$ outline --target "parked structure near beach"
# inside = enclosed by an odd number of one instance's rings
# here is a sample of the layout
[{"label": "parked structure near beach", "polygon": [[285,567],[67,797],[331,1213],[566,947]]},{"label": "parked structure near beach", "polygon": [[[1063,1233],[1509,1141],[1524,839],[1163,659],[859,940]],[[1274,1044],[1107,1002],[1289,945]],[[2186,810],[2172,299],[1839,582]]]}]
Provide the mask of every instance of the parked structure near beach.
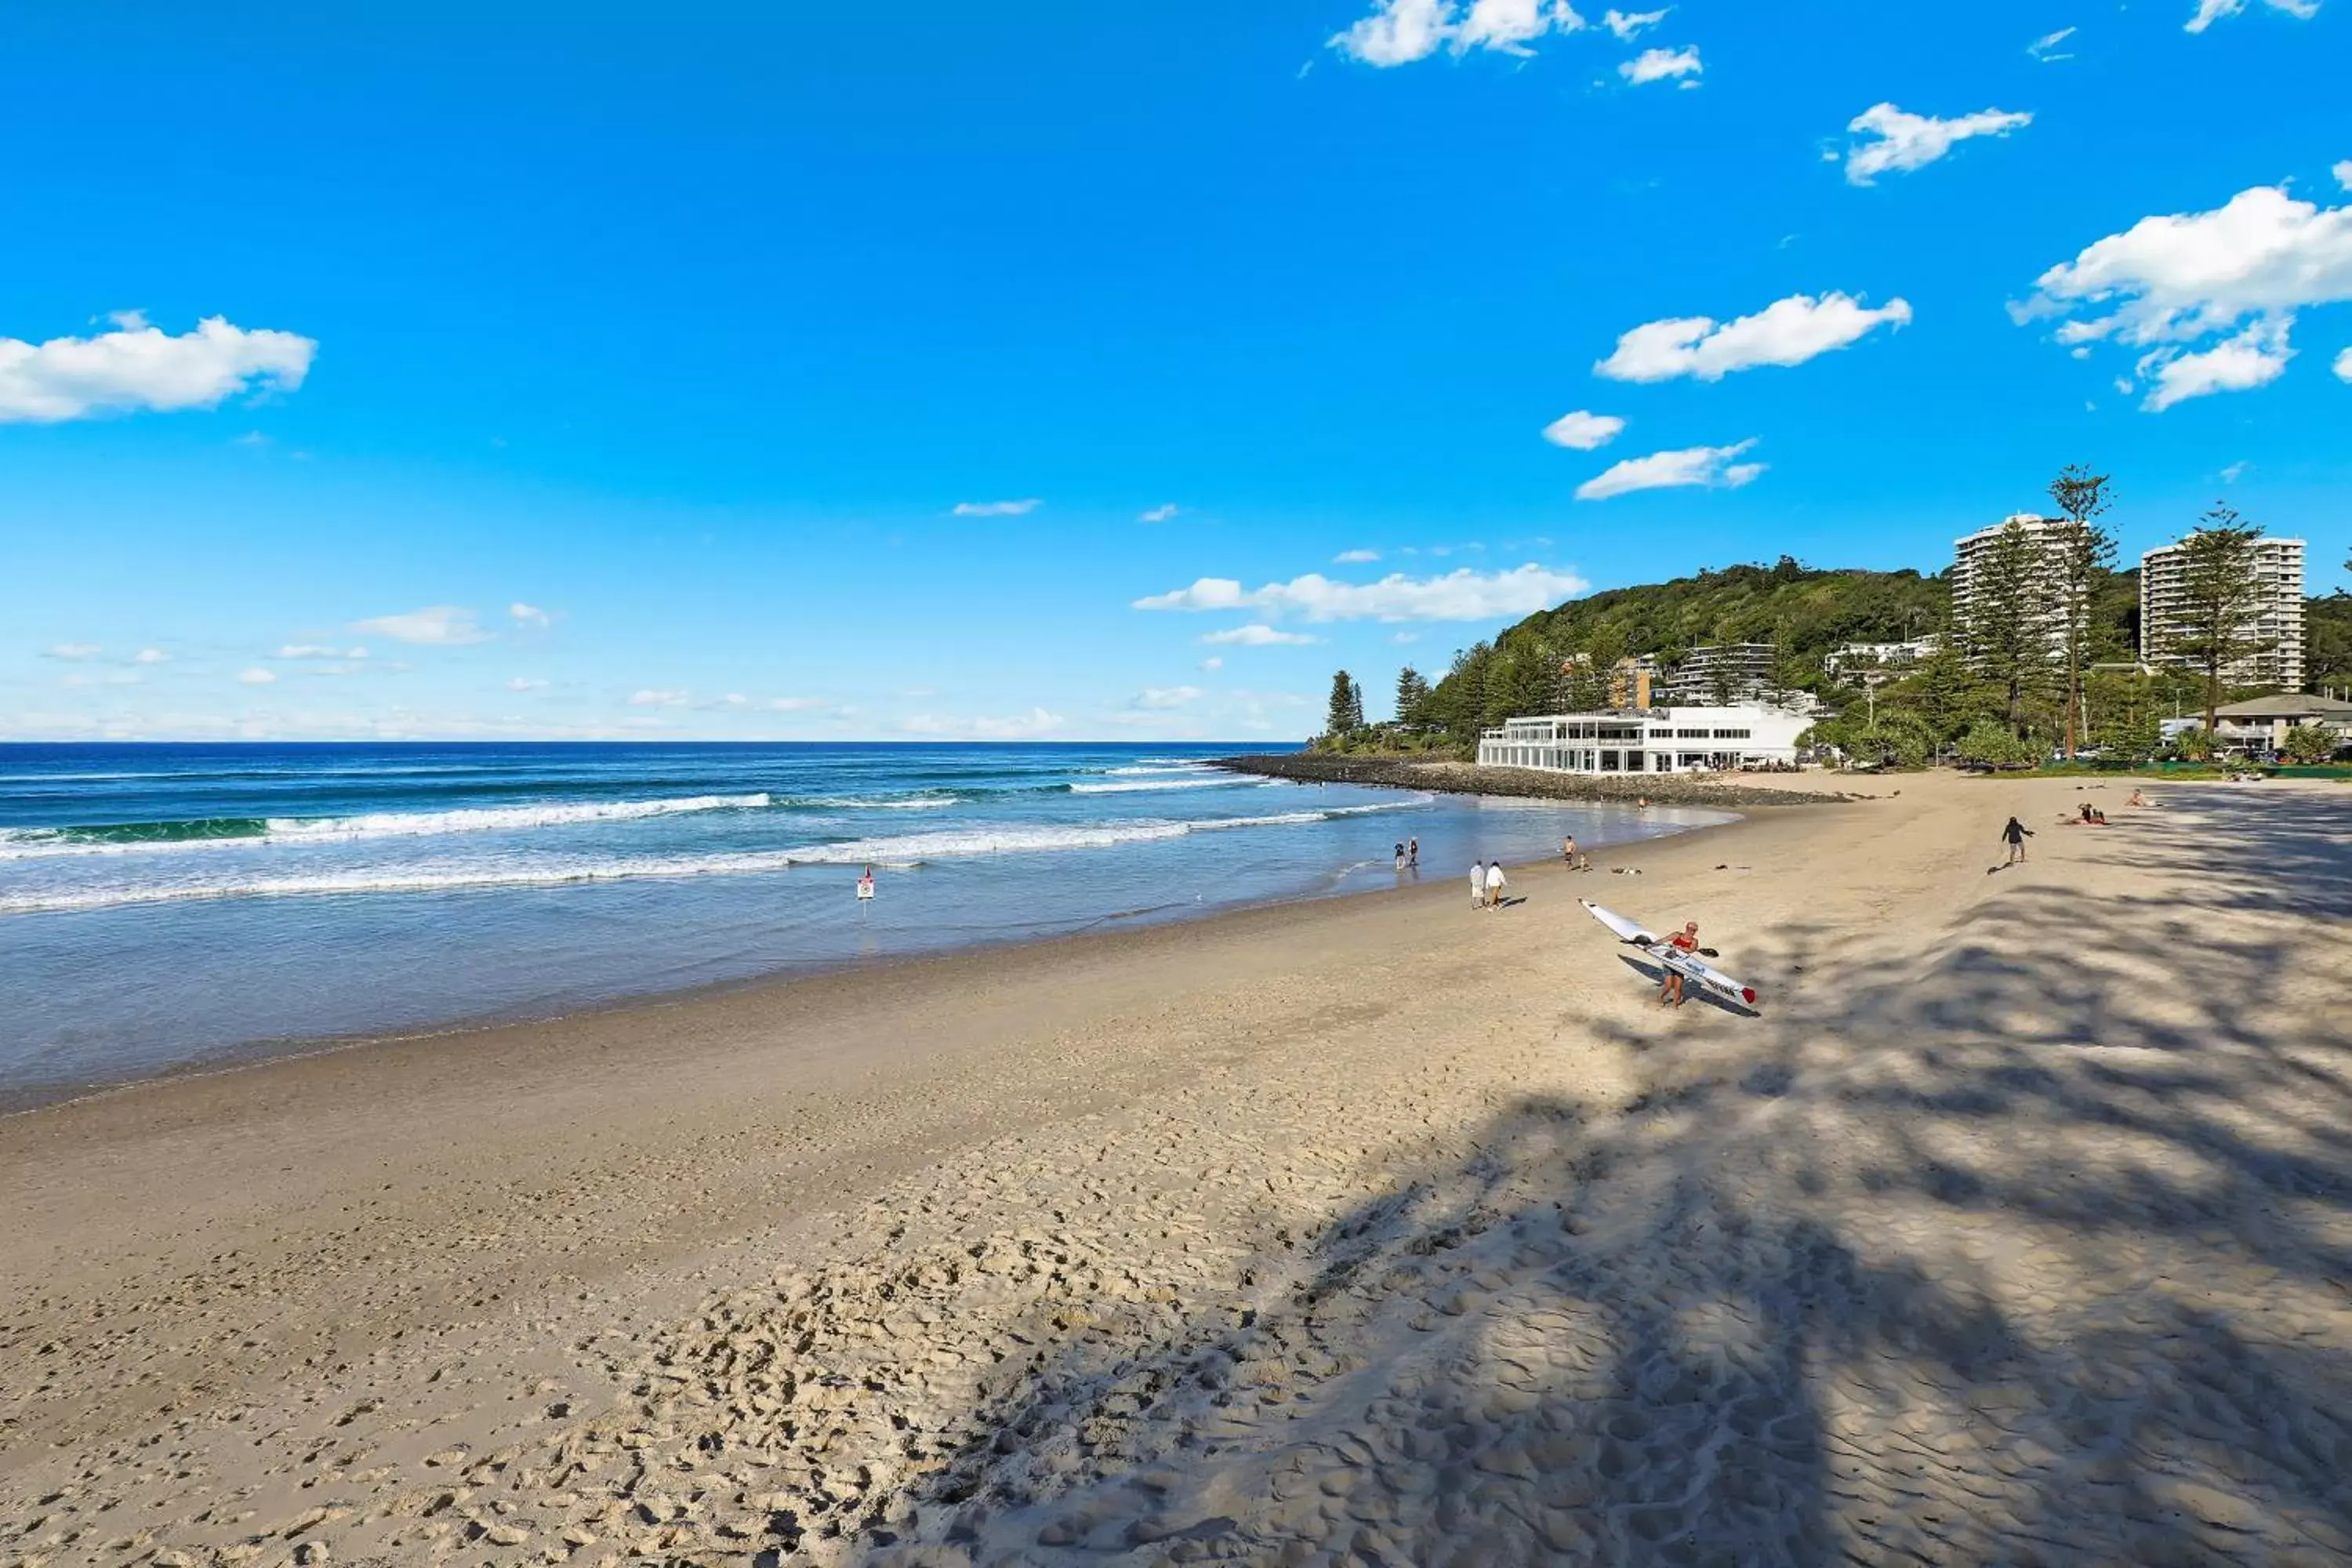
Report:
[{"label": "parked structure near beach", "polygon": [[1590,774],[1719,771],[1795,763],[1798,739],[1812,721],[1807,715],[1779,708],[1753,705],[1683,706],[1619,711],[1519,717],[1482,733],[1477,760],[1482,764]]},{"label": "parked structure near beach", "polygon": [[1755,701],[1767,698],[1775,689],[1775,667],[1780,650],[1769,641],[1695,646],[1675,664],[1671,679],[1662,684],[1657,693],[1662,703],[1684,701],[1700,704],[1726,701]]},{"label": "parked structure near beach", "polygon": [[[2261,590],[2257,603],[2237,632],[2254,647],[2249,654],[2224,666],[2221,678],[2228,685],[2277,687],[2289,693],[2300,689],[2305,679],[2305,540],[2263,538],[2254,542],[2254,573]],[[2182,632],[2187,596],[2185,544],[2176,543],[2148,551],[2141,557],[2141,647],[2145,660],[2178,664],[2185,661],[2169,650]]]},{"label": "parked structure near beach", "polygon": [[1847,670],[1897,670],[1908,668],[1941,649],[1942,637],[1934,633],[1914,639],[1892,642],[1851,642],[1822,656],[1823,673],[1834,677]]},{"label": "parked structure near beach", "polygon": [[2285,746],[2287,731],[2298,725],[2323,726],[2336,735],[2339,746],[2352,742],[2352,703],[2293,692],[2282,692],[2221,707],[2215,712],[2216,736],[2225,743],[2249,744],[2273,751]]}]

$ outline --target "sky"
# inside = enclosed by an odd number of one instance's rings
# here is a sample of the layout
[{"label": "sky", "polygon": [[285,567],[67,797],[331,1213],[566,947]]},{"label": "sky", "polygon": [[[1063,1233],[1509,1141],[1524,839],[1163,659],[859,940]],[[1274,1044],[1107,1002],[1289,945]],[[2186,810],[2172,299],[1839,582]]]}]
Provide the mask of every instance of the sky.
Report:
[{"label": "sky", "polygon": [[1954,536],[2038,507],[2063,463],[2112,472],[2126,564],[2223,500],[2273,534],[2308,538],[2311,592],[2343,586],[2352,542],[2352,0],[1992,0],[1893,20],[1883,3],[1698,0],[1634,14],[1550,0],[1237,0],[1095,5],[315,6],[22,0],[0,12],[0,139],[17,153],[0,188],[0,740],[282,738],[1291,739],[1318,730],[1332,669],[1350,668],[1379,717],[1402,664],[1441,674],[1453,652],[1574,594],[1790,553],[1814,566],[1944,569]]}]

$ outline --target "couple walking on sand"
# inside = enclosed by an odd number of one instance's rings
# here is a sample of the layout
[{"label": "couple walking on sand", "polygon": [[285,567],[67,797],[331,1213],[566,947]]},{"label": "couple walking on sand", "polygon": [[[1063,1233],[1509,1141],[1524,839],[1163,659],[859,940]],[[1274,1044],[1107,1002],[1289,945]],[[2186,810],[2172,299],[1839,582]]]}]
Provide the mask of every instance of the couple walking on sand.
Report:
[{"label": "couple walking on sand", "polygon": [[1489,864],[1482,861],[1474,865],[1470,876],[1475,908],[1493,909],[1501,907],[1503,892],[1507,885],[1504,870],[1499,861]]}]

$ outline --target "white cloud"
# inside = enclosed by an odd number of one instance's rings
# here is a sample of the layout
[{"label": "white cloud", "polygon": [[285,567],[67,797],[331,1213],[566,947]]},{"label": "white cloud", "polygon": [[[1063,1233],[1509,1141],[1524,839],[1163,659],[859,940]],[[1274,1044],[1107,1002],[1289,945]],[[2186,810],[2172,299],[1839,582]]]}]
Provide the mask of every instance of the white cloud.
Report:
[{"label": "white cloud", "polygon": [[1646,50],[1633,59],[1620,63],[1619,73],[1629,84],[1639,85],[1667,79],[1684,79],[1686,85],[1693,85],[1704,70],[1699,51],[1695,46],[1676,50],[1655,48]]},{"label": "white cloud", "polygon": [[961,517],[997,517],[1026,515],[1042,504],[1037,498],[988,502],[960,502],[951,509],[951,515]]},{"label": "white cloud", "polygon": [[331,646],[290,644],[280,647],[272,657],[282,659],[366,659],[369,651],[363,647],[339,648]]},{"label": "white cloud", "polygon": [[1134,699],[1134,706],[1144,709],[1162,710],[1178,708],[1195,700],[1202,695],[1202,689],[1188,684],[1165,688],[1147,687]]},{"label": "white cloud", "polygon": [[1622,335],[1612,354],[1594,366],[1597,374],[1622,381],[1653,382],[1687,375],[1712,382],[1728,374],[1762,365],[1792,366],[1853,342],[1884,323],[1900,327],[1912,320],[1912,309],[1900,298],[1875,310],[1839,291],[1818,298],[1800,294],[1776,301],[1760,312],[1723,324],[1706,317],[1664,320],[1643,324]]},{"label": "white cloud", "polygon": [[2249,462],[2242,460],[2227,465],[2220,470],[2220,477],[2224,484],[2233,484],[2252,466]]},{"label": "white cloud", "polygon": [[1200,640],[1206,645],[1259,647],[1308,646],[1318,644],[1322,639],[1305,634],[1287,632],[1265,625],[1246,625],[1205,634]]},{"label": "white cloud", "polygon": [[770,710],[781,712],[792,712],[802,711],[822,706],[818,700],[803,698],[777,698],[770,700],[767,705]]},{"label": "white cloud", "polygon": [[1139,515],[1138,521],[1149,524],[1161,523],[1171,521],[1179,515],[1180,508],[1171,502],[1149,509]]},{"label": "white cloud", "polygon": [[518,692],[524,692],[546,689],[550,682],[544,679],[519,677],[510,679],[506,683],[508,689]]},{"label": "white cloud", "polygon": [[1664,20],[1671,7],[1652,12],[1629,14],[1611,8],[1603,17],[1603,24],[1619,42],[1630,42],[1642,32]]},{"label": "white cloud", "polygon": [[1583,20],[1564,0],[1474,0],[1454,35],[1453,47],[1457,54],[1480,47],[1515,55],[1529,55],[1528,44],[1550,32],[1573,32],[1586,26]]},{"label": "white cloud", "polygon": [[1028,713],[1006,717],[946,718],[926,714],[911,716],[900,721],[901,730],[910,733],[944,736],[967,736],[978,739],[1004,740],[1024,739],[1049,733],[1066,726],[1065,719],[1042,708],[1034,708]]},{"label": "white cloud", "polygon": [[[2249,0],[2198,0],[2197,8],[2183,30],[2193,34],[2201,33],[2215,21],[2241,14],[2246,7]],[[2264,0],[2270,7],[2300,19],[2310,19],[2318,10],[2317,0]]]},{"label": "white cloud", "polygon": [[242,331],[220,317],[207,318],[190,332],[173,337],[148,324],[134,311],[116,315],[117,330],[86,338],[56,338],[38,344],[0,337],[0,422],[52,423],[111,413],[210,408],[246,388],[294,390],[303,383],[317,346],[314,341],[279,331]]},{"label": "white cloud", "polygon": [[2144,217],[2123,233],[2108,236],[2041,275],[2032,298],[2011,310],[2016,321],[2063,315],[2053,335],[2062,345],[2109,341],[2145,349],[2138,372],[2158,383],[2144,406],[2153,411],[2205,393],[2256,387],[2278,377],[2291,354],[2287,340],[2299,309],[2352,300],[2352,205],[2326,208],[2291,197],[2284,186],[2256,186],[2212,211]]},{"label": "white cloud", "polygon": [[1601,500],[1640,490],[1677,488],[1736,489],[1747,485],[1766,470],[1766,464],[1732,462],[1756,444],[1753,438],[1730,446],[1664,451],[1620,462],[1580,487],[1575,493],[1578,500]]},{"label": "white cloud", "polygon": [[627,699],[628,705],[637,707],[683,707],[690,701],[690,691],[684,689],[640,689]]},{"label": "white cloud", "polygon": [[241,683],[250,685],[274,684],[278,677],[268,669],[257,667],[244,669],[237,678]]},{"label": "white cloud", "polygon": [[1625,428],[1626,421],[1619,416],[1596,415],[1587,411],[1579,410],[1564,415],[1544,428],[1543,438],[1556,446],[1577,450],[1592,450],[1607,444]]},{"label": "white cloud", "polygon": [[2331,173],[2341,187],[2348,191],[2352,191],[2352,160],[2345,160],[2337,163],[2332,166]]},{"label": "white cloud", "polygon": [[2337,378],[2348,384],[2352,384],[2352,348],[2347,348],[2338,354],[2332,365],[2333,372]]},{"label": "white cloud", "polygon": [[159,665],[170,661],[170,656],[162,650],[151,647],[142,649],[134,656],[133,662],[144,666]]},{"label": "white cloud", "polygon": [[84,643],[61,643],[51,646],[47,651],[46,658],[68,661],[82,661],[95,658],[103,651],[101,646]]},{"label": "white cloud", "polygon": [[472,611],[445,605],[402,614],[381,616],[352,623],[352,629],[386,637],[400,642],[430,646],[463,646],[488,640],[491,634],[480,628]]},{"label": "white cloud", "polygon": [[1960,141],[1980,136],[2004,136],[2032,122],[2032,114],[1991,109],[1948,120],[1909,113],[1886,101],[1864,110],[1849,123],[1849,132],[1875,140],[1858,141],[1849,150],[1844,175],[1850,184],[1869,185],[1879,174],[1912,172],[1943,157]]},{"label": "white cloud", "polygon": [[1212,656],[1202,660],[1200,666],[1203,671],[1212,672],[1221,671],[1225,664],[1223,657]]},{"label": "white cloud", "polygon": [[551,617],[548,611],[517,601],[509,605],[509,616],[520,626],[545,629],[551,622]]},{"label": "white cloud", "polygon": [[2041,63],[2055,63],[2075,58],[2073,54],[2057,52],[2060,47],[2079,29],[2071,26],[2041,37],[2028,45],[2025,53]]},{"label": "white cloud", "polygon": [[1134,601],[1135,609],[1206,611],[1251,609],[1275,615],[1296,614],[1311,622],[1370,619],[1383,621],[1471,621],[1533,613],[1582,592],[1590,585],[1578,577],[1529,563],[1512,570],[1481,574],[1466,567],[1443,576],[1417,579],[1396,573],[1371,584],[1343,584],[1314,573],[1247,591],[1235,580],[1203,578],[1186,588]]},{"label": "white cloud", "polygon": [[2237,335],[2200,353],[2182,353],[2166,346],[2145,355],[2136,369],[2156,384],[2141,405],[2149,412],[2160,412],[2184,400],[2220,392],[2249,390],[2267,384],[2283,374],[2294,352],[2287,342],[2288,321],[2282,319],[2258,318]]},{"label": "white cloud", "polygon": [[1354,564],[1376,563],[1381,558],[1379,551],[1368,549],[1351,549],[1341,552],[1333,558],[1336,564]]},{"label": "white cloud", "polygon": [[1567,0],[1472,0],[1465,9],[1455,0],[1376,0],[1372,12],[1328,40],[1329,46],[1361,62],[1381,68],[1410,64],[1449,47],[1457,56],[1480,47],[1521,57],[1529,53],[1528,44],[1549,33],[1571,33],[1586,26]]}]

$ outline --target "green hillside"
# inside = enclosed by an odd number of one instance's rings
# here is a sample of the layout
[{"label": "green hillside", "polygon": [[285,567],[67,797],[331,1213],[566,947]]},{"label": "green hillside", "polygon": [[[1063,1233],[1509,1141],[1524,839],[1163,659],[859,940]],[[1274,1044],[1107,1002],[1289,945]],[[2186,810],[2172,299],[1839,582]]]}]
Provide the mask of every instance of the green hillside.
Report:
[{"label": "green hillside", "polygon": [[[1530,616],[1494,638],[1456,655],[1450,671],[1405,719],[1418,727],[1444,731],[1459,745],[1511,714],[1594,708],[1606,703],[1605,683],[1596,674],[1627,655],[1650,655],[1670,668],[1696,645],[1769,641],[1780,648],[1779,683],[1789,689],[1813,691],[1834,709],[1862,695],[1824,675],[1823,656],[1848,643],[1903,641],[1948,629],[1951,595],[1948,576],[1910,571],[1817,570],[1784,556],[1776,565],[1738,565],[1655,584],[1606,590]],[[2092,657],[2098,660],[2128,658],[2137,642],[2137,573],[2101,573],[2094,596]]]},{"label": "green hillside", "polygon": [[1465,740],[1510,714],[1597,703],[1604,699],[1595,678],[1561,674],[1580,654],[1588,669],[1604,670],[1623,656],[1648,654],[1670,665],[1696,645],[1727,642],[1774,642],[1780,647],[1784,685],[1822,689],[1822,655],[1849,642],[1900,640],[1940,630],[1948,617],[1949,586],[1946,578],[1909,571],[1812,570],[1785,557],[1776,566],[1739,565],[1655,584],[1606,590],[1530,616],[1487,643],[1462,652],[1412,720]]}]

